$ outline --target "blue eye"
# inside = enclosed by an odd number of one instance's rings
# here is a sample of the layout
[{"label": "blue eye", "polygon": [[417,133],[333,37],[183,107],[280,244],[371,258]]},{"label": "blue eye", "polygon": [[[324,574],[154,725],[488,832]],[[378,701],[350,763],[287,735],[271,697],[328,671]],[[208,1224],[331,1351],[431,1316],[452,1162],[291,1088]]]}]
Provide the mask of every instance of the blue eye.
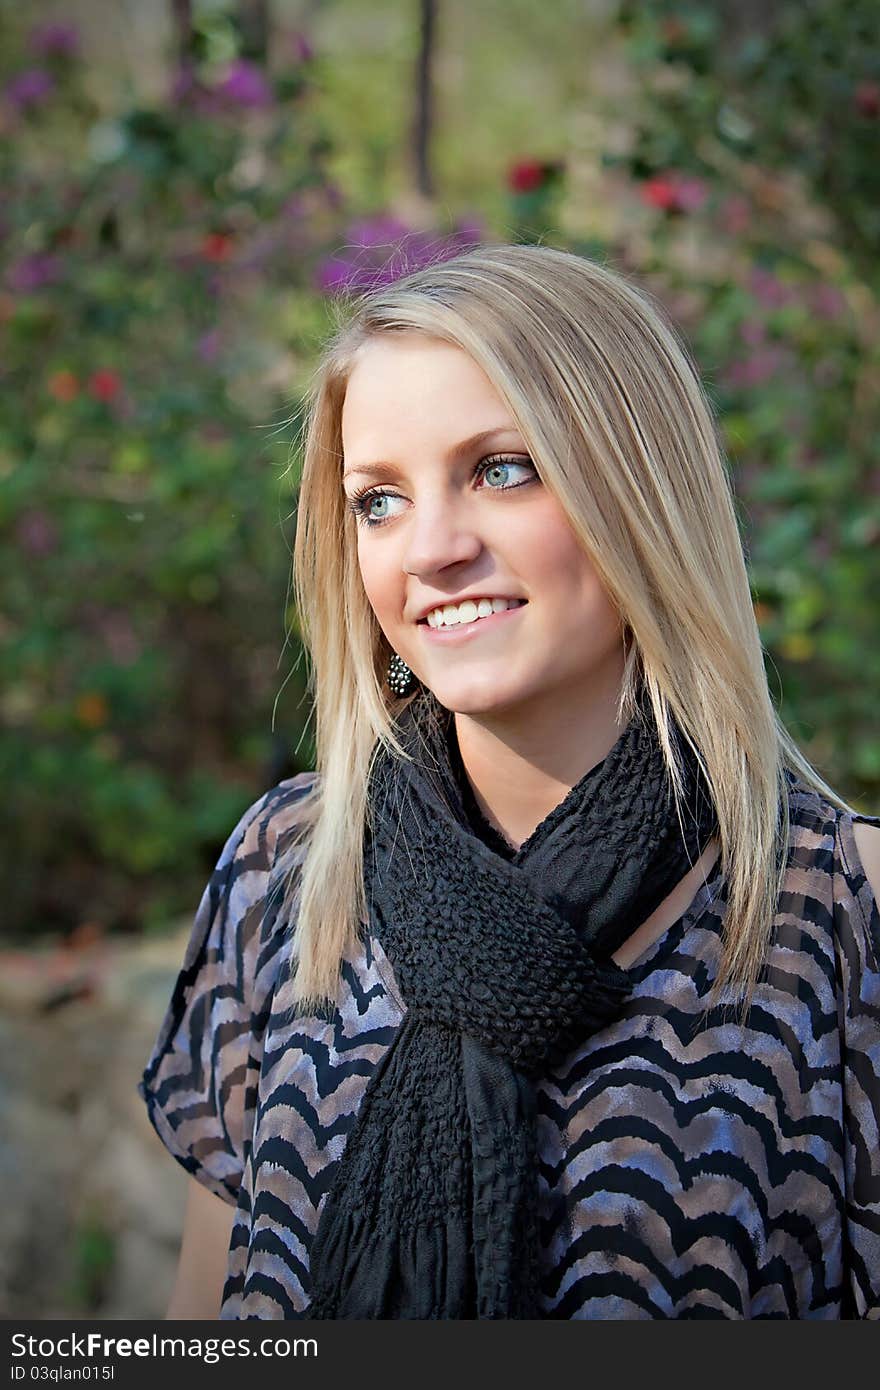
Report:
[{"label": "blue eye", "polygon": [[[530,460],[509,459],[483,460],[483,466],[482,479],[489,480],[492,474],[503,474],[507,476],[512,468],[518,467],[531,469],[534,475],[535,469]],[[503,482],[498,489],[492,483],[488,484],[492,490],[501,490],[522,484]]]},{"label": "blue eye", "polygon": [[[491,482],[487,484],[488,490],[497,491],[508,491],[537,480],[537,471],[531,459],[526,456],[518,457],[494,456],[482,460],[477,464],[474,474],[476,480],[488,478],[492,475],[502,475],[502,480],[499,485]],[[373,502],[388,501],[400,495],[380,488],[366,487],[346,499],[346,505],[354,514],[359,524],[363,524],[369,528],[377,527],[392,519],[389,515],[375,516],[369,510]],[[512,484],[506,480],[512,467],[526,469],[532,475]]]}]

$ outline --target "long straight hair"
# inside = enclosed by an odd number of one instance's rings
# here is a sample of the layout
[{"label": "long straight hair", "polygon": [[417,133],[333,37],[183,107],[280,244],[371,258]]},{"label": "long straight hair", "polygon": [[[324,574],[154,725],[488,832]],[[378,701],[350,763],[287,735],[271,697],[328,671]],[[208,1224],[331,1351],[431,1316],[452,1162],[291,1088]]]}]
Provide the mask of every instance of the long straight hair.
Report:
[{"label": "long straight hair", "polygon": [[617,712],[621,726],[634,715],[638,684],[646,685],[681,824],[681,777],[671,731],[674,718],[700,764],[715,803],[727,905],[719,964],[711,999],[728,986],[747,1008],[764,962],[791,843],[786,768],[841,809],[851,810],[810,765],[780,721],[770,695],[727,467],[714,415],[689,352],[659,303],[624,275],[588,259],[548,246],[498,245],[477,248],[355,297],[327,343],[307,394],[302,437],[303,463],[293,561],[293,584],[314,704],[317,778],[303,805],[304,857],[295,844],[279,862],[292,954],[293,1001],[306,1013],[335,1003],[341,966],[367,917],[363,876],[363,831],[369,815],[367,792],[372,761],[382,747],[403,757],[394,722],[414,696],[398,699],[383,684],[392,651],[367,600],[358,568],[356,522],[343,498],[341,417],[347,384],[359,347],[380,335],[412,331],[460,348],[482,369],[511,414],[545,487],[553,492],[626,626],[627,653]]}]

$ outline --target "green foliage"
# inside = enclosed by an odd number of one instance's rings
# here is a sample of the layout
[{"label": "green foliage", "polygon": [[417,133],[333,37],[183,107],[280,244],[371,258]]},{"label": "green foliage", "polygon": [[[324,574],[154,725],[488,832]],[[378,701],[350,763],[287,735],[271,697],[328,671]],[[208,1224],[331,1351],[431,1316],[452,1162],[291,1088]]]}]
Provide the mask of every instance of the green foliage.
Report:
[{"label": "green foliage", "polygon": [[69,1297],[73,1309],[87,1315],[100,1309],[107,1297],[117,1258],[117,1240],[114,1233],[98,1213],[93,1212],[85,1215],[73,1231],[72,1246],[72,1266]]},{"label": "green foliage", "polygon": [[[133,109],[108,122],[90,105],[76,61],[66,61],[46,101],[14,110],[16,140],[4,143],[1,172],[7,196],[3,314],[5,386],[0,424],[0,571],[4,592],[0,777],[8,789],[3,837],[10,862],[20,867],[7,895],[7,925],[72,927],[86,915],[109,924],[149,922],[169,906],[161,877],[202,870],[197,851],[210,857],[246,805],[272,776],[296,770],[289,757],[279,762],[268,730],[284,672],[280,667],[294,477],[286,474],[291,433],[283,424],[312,344],[328,325],[314,276],[337,225],[336,191],[323,175],[324,140],[311,106],[306,66],[283,75],[284,99],[239,66],[225,84],[197,75],[157,110]],[[294,670],[284,745],[296,746],[304,675]],[[194,882],[182,881],[177,908],[192,901]],[[89,865],[106,867],[95,895]]]},{"label": "green foliage", "polygon": [[[288,468],[294,409],[331,322],[326,293],[370,279],[409,228],[384,209],[409,178],[405,146],[417,25],[392,4],[364,8],[336,0],[337,53],[315,57],[304,42],[279,49],[270,72],[243,60],[229,5],[197,5],[191,68],[168,78],[168,97],[98,106],[69,33],[4,44],[0,314],[3,390],[0,400],[0,720],[7,881],[6,928],[62,931],[83,922],[147,927],[191,906],[208,866],[246,803],[274,780],[312,762],[304,672],[287,587],[297,467]],[[620,265],[654,290],[684,328],[709,390],[731,460],[768,668],[786,722],[832,782],[868,809],[880,806],[880,749],[875,710],[880,671],[876,610],[880,563],[880,485],[874,456],[880,406],[877,139],[880,99],[872,0],[787,2],[745,22],[733,0],[712,7],[662,0],[621,4],[605,30],[573,0],[559,19],[518,0],[516,26],[503,6],[449,8],[449,34],[462,40],[461,89],[446,84],[435,144],[442,210],[476,201],[494,239],[548,240]],[[588,90],[606,55],[629,76],[625,98]],[[425,230],[420,249],[435,255],[439,236]],[[595,157],[590,193],[577,182]],[[479,237],[473,218],[455,237]]]},{"label": "green foliage", "polygon": [[783,717],[827,777],[867,807],[880,802],[880,736],[876,712],[880,667],[876,595],[880,586],[880,482],[875,455],[880,426],[880,286],[877,137],[880,105],[873,2],[860,0],[846,6],[826,0],[769,7],[766,16],[741,29],[735,5],[712,7],[654,0],[619,6],[618,19],[639,82],[629,150],[606,161],[631,173],[651,214],[637,268],[678,315],[709,388],[732,463],[758,616]]}]

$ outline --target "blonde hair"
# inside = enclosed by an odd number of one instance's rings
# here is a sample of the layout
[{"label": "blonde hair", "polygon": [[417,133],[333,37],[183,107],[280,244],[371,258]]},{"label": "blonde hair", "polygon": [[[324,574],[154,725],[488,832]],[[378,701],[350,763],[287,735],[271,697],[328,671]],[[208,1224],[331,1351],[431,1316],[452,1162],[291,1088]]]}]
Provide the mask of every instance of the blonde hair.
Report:
[{"label": "blonde hair", "polygon": [[785,768],[841,808],[851,810],[816,773],[784,728],[772,704],[722,443],[694,361],[660,305],[618,271],[547,245],[482,246],[360,295],[324,350],[307,397],[293,579],[302,636],[310,658],[318,776],[303,805],[308,852],[302,859],[294,845],[278,866],[286,881],[282,911],[290,916],[296,1005],[308,1013],[336,1000],[341,959],[355,948],[361,919],[366,920],[362,849],[371,761],[382,746],[402,757],[393,722],[411,698],[392,697],[383,684],[391,652],[363,590],[356,554],[355,522],[343,497],[341,418],[347,383],[359,346],[378,335],[412,330],[461,348],[483,370],[509,411],[547,488],[554,492],[631,635],[619,699],[618,719],[632,718],[639,681],[645,681],[681,821],[681,776],[670,735],[671,714],[700,763],[716,805],[727,907],[714,1000],[725,986],[743,993],[746,1008],[762,969],[791,842]]}]

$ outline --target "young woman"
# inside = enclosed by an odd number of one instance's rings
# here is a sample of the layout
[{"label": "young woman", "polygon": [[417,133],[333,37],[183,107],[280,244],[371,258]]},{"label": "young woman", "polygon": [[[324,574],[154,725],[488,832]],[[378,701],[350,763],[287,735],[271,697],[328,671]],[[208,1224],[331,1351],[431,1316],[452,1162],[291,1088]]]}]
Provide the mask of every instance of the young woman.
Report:
[{"label": "young woman", "polygon": [[711,411],[685,349],[657,304],[617,272],[550,247],[495,246],[469,252],[363,296],[325,351],[310,399],[295,555],[295,589],[315,682],[317,770],[283,782],[251,806],[231,835],[200,906],[180,978],[140,1088],[160,1137],[193,1177],[172,1315],[232,1318],[833,1318],[880,1315],[880,818],[859,816],[810,768],[772,706],[729,484]]}]

